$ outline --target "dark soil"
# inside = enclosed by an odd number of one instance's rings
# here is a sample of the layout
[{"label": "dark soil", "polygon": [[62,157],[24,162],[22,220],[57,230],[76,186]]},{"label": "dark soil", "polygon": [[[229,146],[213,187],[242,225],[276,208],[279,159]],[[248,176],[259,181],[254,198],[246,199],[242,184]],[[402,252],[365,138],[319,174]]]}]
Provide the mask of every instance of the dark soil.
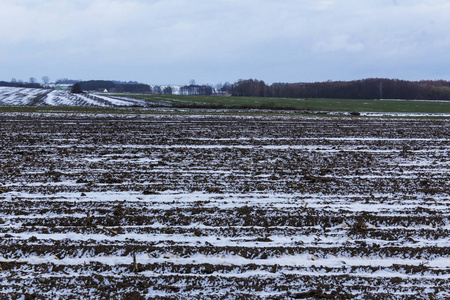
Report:
[{"label": "dark soil", "polygon": [[[450,295],[449,275],[450,158],[450,124],[449,120],[303,117],[178,116],[4,114],[0,116],[0,299],[189,299],[447,299]],[[106,258],[118,258],[115,264]]]}]

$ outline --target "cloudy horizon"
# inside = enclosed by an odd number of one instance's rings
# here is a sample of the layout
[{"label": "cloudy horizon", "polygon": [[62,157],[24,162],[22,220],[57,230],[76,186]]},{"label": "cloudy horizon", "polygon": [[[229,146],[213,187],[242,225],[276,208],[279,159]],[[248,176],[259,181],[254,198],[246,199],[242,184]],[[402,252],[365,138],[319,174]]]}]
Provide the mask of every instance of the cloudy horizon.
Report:
[{"label": "cloudy horizon", "polygon": [[268,82],[308,82],[334,80],[351,80],[367,78],[393,78],[409,80],[450,80],[450,62],[448,58],[450,46],[450,2],[443,0],[382,0],[378,1],[334,0],[305,1],[301,0],[212,0],[208,1],[192,0],[71,0],[3,0],[0,6],[0,24],[4,29],[0,34],[0,80],[9,81],[13,78],[26,81],[32,76],[39,80],[45,75],[54,81],[60,78],[81,79],[130,80],[153,84],[186,84],[192,79],[199,83],[234,82],[239,79],[254,78]]}]

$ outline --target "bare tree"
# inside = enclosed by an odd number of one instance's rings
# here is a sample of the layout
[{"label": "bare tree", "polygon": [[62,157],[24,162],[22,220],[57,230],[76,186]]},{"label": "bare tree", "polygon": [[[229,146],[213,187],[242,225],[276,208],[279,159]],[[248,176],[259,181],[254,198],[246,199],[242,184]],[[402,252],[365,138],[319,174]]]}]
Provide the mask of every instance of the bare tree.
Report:
[{"label": "bare tree", "polygon": [[231,85],[228,81],[224,83],[221,89],[221,91],[229,91],[231,89]]},{"label": "bare tree", "polygon": [[11,81],[11,83],[17,83],[17,82],[16,78],[12,78]]},{"label": "bare tree", "polygon": [[156,85],[153,87],[153,94],[162,94],[162,91],[160,86]]},{"label": "bare tree", "polygon": [[172,95],[172,88],[169,86],[168,86],[163,89],[163,94],[170,95]]},{"label": "bare tree", "polygon": [[50,80],[51,79],[47,76],[44,76],[41,78],[44,83],[44,84],[48,84]]},{"label": "bare tree", "polygon": [[30,83],[34,84],[35,83],[37,82],[37,79],[33,77],[30,77],[29,82]]}]

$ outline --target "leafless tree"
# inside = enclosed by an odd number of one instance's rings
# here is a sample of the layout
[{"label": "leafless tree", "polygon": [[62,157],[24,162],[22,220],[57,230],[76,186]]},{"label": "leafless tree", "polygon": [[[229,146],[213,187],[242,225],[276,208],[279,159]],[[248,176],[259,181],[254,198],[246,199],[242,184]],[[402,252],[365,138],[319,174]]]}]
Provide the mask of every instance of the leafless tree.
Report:
[{"label": "leafless tree", "polygon": [[41,78],[44,83],[44,84],[48,84],[50,80],[51,79],[47,76],[44,76]]},{"label": "leafless tree", "polygon": [[170,95],[172,94],[172,88],[169,86],[165,87],[163,90],[163,94]]},{"label": "leafless tree", "polygon": [[160,86],[157,85],[153,87],[153,94],[162,94],[162,91]]}]

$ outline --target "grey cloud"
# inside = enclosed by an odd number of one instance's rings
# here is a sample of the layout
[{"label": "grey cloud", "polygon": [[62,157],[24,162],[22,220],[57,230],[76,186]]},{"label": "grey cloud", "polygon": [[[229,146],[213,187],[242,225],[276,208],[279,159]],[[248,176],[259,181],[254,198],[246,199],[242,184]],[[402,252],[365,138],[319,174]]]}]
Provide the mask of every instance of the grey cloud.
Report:
[{"label": "grey cloud", "polygon": [[166,0],[162,1],[126,0],[23,1],[3,0],[0,5],[0,27],[12,29],[0,32],[0,61],[3,67],[0,71],[0,79],[39,77],[45,73],[51,77],[101,78],[106,75],[125,80],[130,79],[153,83],[184,83],[195,76],[198,82],[232,81],[241,78],[252,77],[269,81],[309,81],[333,79],[353,79],[376,76],[412,79],[433,78],[437,76],[449,79],[447,52],[450,46],[449,22],[450,2],[441,0],[431,1],[412,0],[408,1],[304,0],[210,0]]}]

